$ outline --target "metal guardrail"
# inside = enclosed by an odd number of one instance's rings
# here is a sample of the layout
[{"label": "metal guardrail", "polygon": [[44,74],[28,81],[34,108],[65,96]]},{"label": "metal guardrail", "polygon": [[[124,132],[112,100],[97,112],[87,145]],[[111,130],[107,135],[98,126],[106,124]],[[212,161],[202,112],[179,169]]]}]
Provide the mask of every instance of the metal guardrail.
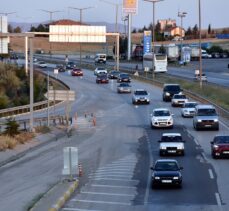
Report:
[{"label": "metal guardrail", "polygon": [[[13,116],[23,114],[30,112],[30,105],[25,105],[23,106],[19,106],[11,108],[3,109],[0,110],[0,118]],[[34,106],[33,110],[36,111],[46,108],[47,108],[48,100],[47,100],[39,102],[35,103],[34,102]],[[54,81],[60,84],[67,89],[70,90],[70,87],[62,81],[52,76],[50,76],[51,80],[56,80]],[[55,105],[60,102],[58,102],[50,101],[50,106]],[[41,74],[46,76],[46,74],[40,71],[36,71],[39,72]]]}]

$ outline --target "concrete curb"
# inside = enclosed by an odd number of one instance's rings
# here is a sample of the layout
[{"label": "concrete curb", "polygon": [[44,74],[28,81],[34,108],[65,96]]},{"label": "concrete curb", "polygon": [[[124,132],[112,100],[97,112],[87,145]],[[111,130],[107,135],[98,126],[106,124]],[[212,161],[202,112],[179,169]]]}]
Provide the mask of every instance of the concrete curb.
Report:
[{"label": "concrete curb", "polygon": [[77,180],[73,182],[73,183],[68,189],[62,196],[63,197],[60,197],[54,205],[50,208],[49,209],[48,211],[59,211],[67,201],[68,200],[69,200],[71,196],[74,192],[78,186],[79,181]]}]

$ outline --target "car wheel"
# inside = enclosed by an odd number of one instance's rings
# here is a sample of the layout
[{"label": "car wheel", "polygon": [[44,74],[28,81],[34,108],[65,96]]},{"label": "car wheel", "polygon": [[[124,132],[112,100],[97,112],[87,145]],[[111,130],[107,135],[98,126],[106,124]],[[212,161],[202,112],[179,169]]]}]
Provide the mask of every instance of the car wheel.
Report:
[{"label": "car wheel", "polygon": [[213,159],[217,159],[217,156],[213,153],[212,152],[212,157]]},{"label": "car wheel", "polygon": [[160,150],[159,155],[160,156],[162,157],[164,155]]},{"label": "car wheel", "polygon": [[183,157],[185,154],[184,150],[181,154]]},{"label": "car wheel", "polygon": [[177,188],[182,189],[182,183],[177,186],[179,187]]},{"label": "car wheel", "polygon": [[154,130],[154,127],[152,123],[150,125],[152,130],[153,128]]}]

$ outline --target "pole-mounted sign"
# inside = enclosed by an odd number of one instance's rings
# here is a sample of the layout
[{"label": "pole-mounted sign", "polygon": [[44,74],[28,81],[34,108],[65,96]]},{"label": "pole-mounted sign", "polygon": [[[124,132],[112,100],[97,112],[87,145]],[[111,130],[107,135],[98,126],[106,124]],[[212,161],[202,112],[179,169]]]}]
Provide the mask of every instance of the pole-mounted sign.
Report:
[{"label": "pole-mounted sign", "polygon": [[152,51],[152,32],[150,31],[144,31],[144,44],[143,55],[147,53],[151,53]]},{"label": "pole-mounted sign", "polygon": [[138,0],[123,0],[123,13],[136,15],[138,11]]}]

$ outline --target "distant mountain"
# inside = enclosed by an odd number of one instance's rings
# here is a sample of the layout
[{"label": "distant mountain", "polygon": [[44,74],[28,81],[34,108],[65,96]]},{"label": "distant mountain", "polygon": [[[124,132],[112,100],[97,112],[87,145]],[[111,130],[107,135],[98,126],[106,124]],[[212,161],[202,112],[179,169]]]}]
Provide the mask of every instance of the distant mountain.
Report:
[{"label": "distant mountain", "polygon": [[[11,26],[14,28],[16,28],[18,25],[22,30],[22,32],[26,32],[30,30],[31,26],[37,27],[40,23],[31,23],[15,22],[10,22]],[[91,25],[104,26],[104,24],[107,28],[107,32],[114,32],[115,30],[115,24],[111,23],[103,22],[87,22],[87,24]],[[118,27],[118,31],[121,33],[125,33],[125,31],[124,24],[120,24],[119,22]],[[128,30],[128,27],[126,23],[126,30]],[[135,27],[132,27],[132,31],[134,28],[139,29]],[[41,23],[44,24],[48,22],[46,22]]]}]

